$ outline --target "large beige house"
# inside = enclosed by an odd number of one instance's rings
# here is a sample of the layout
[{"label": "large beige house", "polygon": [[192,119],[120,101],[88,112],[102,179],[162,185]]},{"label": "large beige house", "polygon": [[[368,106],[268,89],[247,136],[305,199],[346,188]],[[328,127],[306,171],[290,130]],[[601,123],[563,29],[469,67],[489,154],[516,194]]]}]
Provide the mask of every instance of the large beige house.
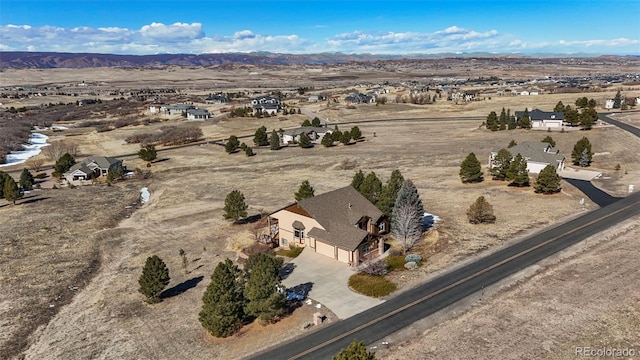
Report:
[{"label": "large beige house", "polygon": [[382,212],[351,186],[348,186],[294,203],[269,215],[270,227],[275,240],[280,247],[307,247],[307,251],[312,251],[356,267],[366,260],[381,255],[384,250],[384,242],[381,235],[387,233],[389,228],[389,222]]}]

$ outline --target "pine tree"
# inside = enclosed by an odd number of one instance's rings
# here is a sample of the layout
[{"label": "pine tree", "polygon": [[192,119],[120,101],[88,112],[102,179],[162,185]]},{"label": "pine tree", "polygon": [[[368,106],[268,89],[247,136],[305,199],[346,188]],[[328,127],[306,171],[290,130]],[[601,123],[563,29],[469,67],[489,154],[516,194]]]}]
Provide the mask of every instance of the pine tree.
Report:
[{"label": "pine tree", "polygon": [[508,171],[510,167],[511,162],[513,158],[512,154],[506,149],[500,149],[492,161],[492,167],[490,170],[491,175],[494,180],[499,180],[503,181],[507,179],[508,175]]},{"label": "pine tree", "polygon": [[406,204],[408,204],[415,207],[417,213],[421,216],[424,214],[424,207],[416,187],[410,179],[406,179],[403,183],[400,189],[397,194],[394,205],[394,208]]},{"label": "pine tree", "polygon": [[310,184],[308,180],[304,180],[301,184],[297,192],[295,192],[295,201],[297,202],[304,199],[314,197],[314,193],[315,191],[313,187]]},{"label": "pine tree", "polygon": [[542,142],[550,144],[553,147],[557,146],[556,145],[556,143],[550,136],[546,136],[542,141]]},{"label": "pine tree", "polygon": [[508,118],[507,120],[506,111],[504,107],[503,107],[500,114],[499,119],[499,128],[500,130],[504,130],[507,128],[507,124]]},{"label": "pine tree", "polygon": [[517,142],[516,141],[512,139],[508,145],[507,148],[509,148],[513,147],[517,145]]},{"label": "pine tree", "polygon": [[581,97],[583,98],[578,98],[575,103],[576,107],[581,108],[583,108],[587,106],[588,105],[588,101],[587,97]]},{"label": "pine tree", "polygon": [[309,119],[305,119],[301,125],[303,127],[310,127],[312,126],[310,121]]},{"label": "pine tree", "polygon": [[339,140],[342,144],[347,145],[350,143],[352,137],[350,132],[348,131],[346,131],[342,133]]},{"label": "pine tree", "polygon": [[510,109],[508,109],[507,112],[507,126],[508,130],[512,130],[517,128],[517,124],[516,119],[514,115],[510,114]]},{"label": "pine tree", "polygon": [[492,205],[488,203],[484,196],[479,196],[476,200],[470,207],[467,212],[467,216],[470,223],[474,224],[487,223],[494,223],[496,219],[495,215],[493,213],[493,209]]},{"label": "pine tree", "polygon": [[589,99],[587,106],[588,107],[594,109],[596,106],[597,105],[595,99],[591,98],[593,99]]},{"label": "pine tree", "polygon": [[590,165],[590,158],[588,152],[589,151],[585,148],[582,153],[578,165],[582,167],[586,167]]},{"label": "pine tree", "polygon": [[304,134],[304,133],[300,135],[298,145],[302,148],[311,148],[313,145],[307,134]]},{"label": "pine tree", "polygon": [[561,177],[557,173],[555,167],[552,165],[547,165],[538,175],[536,182],[534,186],[535,192],[539,193],[550,194],[559,192],[561,189],[560,182],[561,184]]},{"label": "pine tree", "polygon": [[598,117],[596,110],[592,108],[587,108],[582,111],[579,118],[580,120],[580,125],[582,126],[583,130],[590,130],[593,126]]},{"label": "pine tree", "polygon": [[236,152],[240,145],[240,143],[236,135],[231,135],[225,145],[225,151],[230,154]]},{"label": "pine tree", "polygon": [[403,250],[403,254],[406,254],[406,251],[410,249],[420,237],[422,233],[422,226],[421,221],[423,213],[420,213],[417,205],[407,202],[405,203],[398,203],[393,209],[391,227],[391,231],[394,237],[401,242]]},{"label": "pine tree", "polygon": [[487,128],[492,131],[496,131],[499,130],[499,124],[497,115],[495,111],[491,111],[486,120]]},{"label": "pine tree", "polygon": [[54,170],[53,175],[58,177],[62,177],[64,173],[70,169],[76,162],[72,155],[68,154],[70,153],[66,153],[60,157],[56,162],[54,166]]},{"label": "pine tree", "polygon": [[565,107],[561,100],[559,101],[554,108],[553,112],[563,112],[565,111]]},{"label": "pine tree", "polygon": [[280,148],[280,138],[275,130],[273,130],[270,137],[270,149],[273,150],[279,150]]},{"label": "pine tree", "polygon": [[234,190],[228,194],[225,199],[224,214],[224,218],[229,220],[237,221],[239,218],[247,216],[247,211],[248,206],[246,205],[244,196],[239,190]]},{"label": "pine tree", "polygon": [[281,287],[279,274],[284,260],[265,253],[257,253],[251,255],[247,261],[245,268],[246,285],[244,289],[244,294],[247,301],[245,308],[245,313],[251,316],[256,317],[264,324],[275,321],[284,313],[285,307],[285,296],[277,290]]},{"label": "pine tree", "polygon": [[570,107],[570,105],[566,105],[564,113],[564,121],[572,126],[578,125],[579,121],[579,114],[577,110]]},{"label": "pine tree", "polygon": [[245,145],[245,146],[244,150],[247,157],[250,157],[255,155],[255,154],[252,149],[251,147]]},{"label": "pine tree", "polygon": [[360,188],[361,188],[363,181],[364,183],[365,176],[362,170],[358,170],[354,176],[351,183],[351,186],[355,189],[360,192]]},{"label": "pine tree", "polygon": [[395,169],[392,173],[389,179],[383,188],[378,202],[376,206],[386,215],[391,217],[394,206],[398,192],[402,186],[405,180],[402,175],[398,169]]},{"label": "pine tree", "polygon": [[613,107],[614,109],[618,109],[621,108],[622,104],[622,96],[620,90],[618,90],[614,98],[614,102]]},{"label": "pine tree", "polygon": [[154,145],[151,144],[147,144],[138,151],[138,156],[140,159],[149,163],[153,161],[157,158],[157,151]]},{"label": "pine tree", "polygon": [[0,172],[0,199],[4,198],[4,185],[7,179],[12,179],[12,178],[8,173],[1,171]]},{"label": "pine tree", "polygon": [[320,127],[322,126],[321,121],[318,117],[314,117],[311,122],[311,126],[316,127]]},{"label": "pine tree", "polygon": [[382,183],[375,173],[376,172],[372,172],[367,174],[362,183],[358,191],[373,204],[376,204],[379,198],[380,194],[382,190]]},{"label": "pine tree", "polygon": [[512,182],[508,185],[512,185],[520,187],[529,186],[530,182],[527,169],[527,163],[525,159],[518,153],[515,157],[511,163],[507,172],[508,179]]},{"label": "pine tree", "polygon": [[327,133],[322,137],[321,144],[326,147],[330,147],[334,146],[334,141],[331,133]]},{"label": "pine tree", "polygon": [[356,141],[362,138],[362,134],[358,126],[353,126],[350,132],[350,134],[352,139]]},{"label": "pine tree", "polygon": [[253,141],[255,145],[260,146],[265,146],[269,144],[268,138],[267,135],[267,130],[265,126],[262,126],[256,130]]},{"label": "pine tree", "polygon": [[13,203],[15,206],[16,200],[23,196],[18,187],[18,186],[11,176],[6,176],[4,182],[3,191],[3,195],[6,200]]},{"label": "pine tree", "polygon": [[528,129],[531,128],[531,123],[530,116],[528,111],[529,110],[525,108],[524,112],[520,119],[519,120],[519,126],[524,129]]},{"label": "pine tree", "polygon": [[481,165],[474,153],[470,153],[463,161],[460,166],[460,170],[459,175],[463,183],[468,183],[479,182],[483,181],[483,175]]},{"label": "pine tree", "polygon": [[24,168],[21,173],[19,181],[20,186],[22,190],[27,191],[32,190],[35,180],[33,176],[29,171],[28,169]]},{"label": "pine tree", "polygon": [[139,292],[146,296],[146,301],[149,303],[156,303],[162,301],[160,295],[166,286],[169,284],[170,280],[169,271],[165,263],[156,255],[147,258],[144,268],[138,282],[140,286]]},{"label": "pine tree", "polygon": [[[592,146],[587,137],[583,137],[575,144],[572,153],[571,157],[574,165],[580,165],[581,162],[585,157],[587,161],[587,167],[591,163],[593,154],[592,150]],[[586,148],[586,154],[584,151]]]},{"label": "pine tree", "polygon": [[243,294],[244,288],[244,279],[240,270],[231,260],[227,259],[223,262],[218,263],[211,277],[211,281],[206,290],[203,296],[203,304],[202,309],[199,314],[199,319],[203,327],[209,331],[213,336],[220,337],[227,337],[237,332],[241,326],[244,318],[244,313],[245,299]]},{"label": "pine tree", "polygon": [[361,341],[354,340],[346,349],[342,349],[338,354],[332,357],[332,360],[376,360],[375,354],[371,352],[367,351],[365,344]]}]

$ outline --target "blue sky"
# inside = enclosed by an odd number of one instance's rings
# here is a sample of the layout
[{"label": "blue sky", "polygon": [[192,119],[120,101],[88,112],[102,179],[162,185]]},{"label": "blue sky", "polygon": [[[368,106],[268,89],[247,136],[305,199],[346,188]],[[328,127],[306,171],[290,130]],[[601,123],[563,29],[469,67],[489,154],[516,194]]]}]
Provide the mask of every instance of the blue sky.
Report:
[{"label": "blue sky", "polygon": [[332,52],[386,54],[491,52],[496,53],[553,53],[572,54],[576,53],[640,55],[640,0],[567,1],[503,0],[456,1],[452,0],[424,1],[363,0],[353,1],[301,1],[238,0],[234,1],[98,0],[49,1],[45,0],[0,0],[0,51],[54,51],[128,54],[237,52],[266,51],[288,53],[309,53]]}]

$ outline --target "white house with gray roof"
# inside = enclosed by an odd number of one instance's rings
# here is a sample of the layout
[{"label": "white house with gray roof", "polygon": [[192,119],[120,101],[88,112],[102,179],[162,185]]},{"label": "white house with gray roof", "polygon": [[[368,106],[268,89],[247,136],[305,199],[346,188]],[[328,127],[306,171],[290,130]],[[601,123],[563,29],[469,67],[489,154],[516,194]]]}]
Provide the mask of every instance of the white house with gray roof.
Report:
[{"label": "white house with gray roof", "polygon": [[[527,161],[527,169],[529,173],[537,174],[548,165],[553,165],[558,173],[564,169],[566,157],[562,154],[550,144],[543,142],[523,142],[507,149],[514,157],[519,154]],[[491,153],[489,159],[489,168],[494,168],[494,159],[501,148],[496,148]]]},{"label": "white house with gray roof", "polygon": [[122,160],[110,157],[100,156],[90,156],[84,160],[75,164],[66,172],[63,175],[65,179],[69,184],[76,185],[84,185],[92,183],[96,179],[107,176],[109,171],[115,170],[119,167],[122,167]]},{"label": "white house with gray roof", "polygon": [[197,121],[202,121],[206,120],[210,118],[210,112],[204,109],[188,109],[186,112],[187,118],[188,120]]},{"label": "white house with gray roof", "polygon": [[327,134],[331,134],[332,130],[325,127],[310,127],[306,126],[293,129],[284,130],[281,136],[281,142],[284,144],[295,143],[299,142],[301,134],[306,134],[311,141],[321,141],[323,137]]},{"label": "white house with gray roof", "polygon": [[[533,109],[529,114],[530,119],[532,128],[560,128],[563,126],[564,118],[564,112],[547,112],[537,109]],[[523,115],[525,111],[516,111],[515,114],[516,120],[519,120]]]}]

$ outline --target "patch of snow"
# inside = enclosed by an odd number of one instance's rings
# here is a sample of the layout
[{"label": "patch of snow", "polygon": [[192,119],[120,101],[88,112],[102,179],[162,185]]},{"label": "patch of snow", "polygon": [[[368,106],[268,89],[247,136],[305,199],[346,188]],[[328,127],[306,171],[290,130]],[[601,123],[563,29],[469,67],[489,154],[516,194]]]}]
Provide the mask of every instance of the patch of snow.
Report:
[{"label": "patch of snow", "polygon": [[141,196],[140,194],[141,201],[142,203],[146,203],[149,201],[150,195],[150,194],[147,187],[143,187],[140,191]]},{"label": "patch of snow", "polygon": [[19,151],[13,151],[6,155],[6,164],[0,164],[0,167],[14,165],[23,163],[27,161],[28,159],[37,155],[41,152],[41,148],[49,145],[47,142],[48,136],[38,133],[32,133],[28,141],[28,145],[22,145],[25,150]]}]

